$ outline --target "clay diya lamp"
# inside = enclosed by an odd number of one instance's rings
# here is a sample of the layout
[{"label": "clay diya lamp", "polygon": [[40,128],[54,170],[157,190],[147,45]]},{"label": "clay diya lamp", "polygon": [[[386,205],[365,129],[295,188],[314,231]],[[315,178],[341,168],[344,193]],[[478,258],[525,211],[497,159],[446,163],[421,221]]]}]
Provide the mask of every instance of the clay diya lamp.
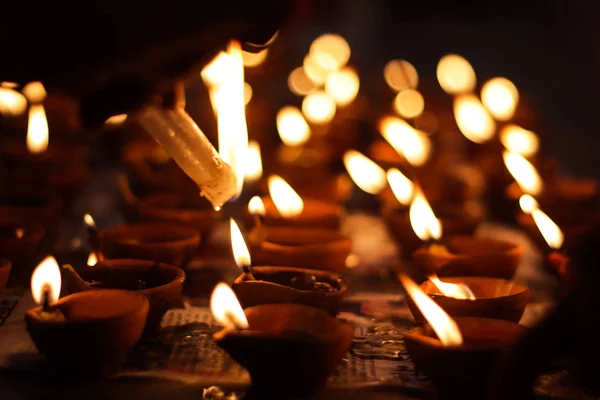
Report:
[{"label": "clay diya lamp", "polygon": [[[475,317],[501,319],[518,323],[531,296],[529,289],[525,286],[515,282],[497,278],[477,277],[446,277],[443,281],[426,279],[419,287],[452,317]],[[422,323],[425,319],[410,297],[406,297],[406,303],[416,321]],[[468,288],[468,293],[462,292],[464,287]]]},{"label": "clay diya lamp", "polygon": [[6,287],[11,270],[12,266],[12,264],[10,260],[4,258],[0,258],[0,295],[2,292]]},{"label": "clay diya lamp", "polygon": [[16,190],[5,192],[0,194],[0,215],[8,216],[12,219],[32,224],[38,224],[42,226],[47,234],[50,238],[57,231],[62,209],[62,202],[59,196],[50,193],[30,190]]},{"label": "clay diya lamp", "polygon": [[237,362],[248,370],[253,384],[248,393],[267,396],[284,397],[308,395],[325,388],[329,374],[349,350],[354,332],[354,326],[346,321],[336,319],[323,309],[295,304],[268,304],[242,309],[230,288],[224,284],[218,284],[211,299],[211,308],[215,319],[226,327],[213,335],[214,340],[222,348]]},{"label": "clay diya lamp", "polygon": [[34,223],[22,222],[15,220],[1,220],[0,221],[0,254],[12,261],[13,270],[12,274],[19,282],[28,282],[40,252],[40,246],[42,241],[45,236],[45,230],[39,225]]},{"label": "clay diya lamp", "polygon": [[519,245],[509,242],[495,239],[466,236],[450,236],[437,243],[425,245],[414,252],[413,259],[427,271],[434,271],[440,276],[478,276],[508,279],[512,278],[520,262],[524,250]]},{"label": "clay diya lamp", "polygon": [[63,267],[63,274],[69,293],[74,293],[105,289],[117,289],[131,291],[143,295],[149,299],[149,311],[146,326],[146,331],[154,331],[159,327],[163,316],[170,309],[180,304],[182,290],[185,279],[185,272],[176,266],[150,261],[129,259],[114,259],[100,262],[92,267],[80,268],[76,270],[69,266]]},{"label": "clay diya lamp", "polygon": [[174,265],[185,269],[200,243],[200,236],[196,229],[182,225],[156,222],[152,223],[127,224],[92,232],[90,240],[97,251],[100,260],[129,258],[149,260]]},{"label": "clay diya lamp", "polygon": [[105,376],[116,372],[127,354],[139,340],[143,332],[149,307],[148,299],[141,294],[120,290],[96,290],[73,294],[58,300],[60,289],[60,270],[55,261],[50,257],[41,263],[32,276],[32,293],[35,299],[41,306],[27,311],[25,318],[27,329],[36,347],[54,368],[65,371],[72,375],[83,376]]}]

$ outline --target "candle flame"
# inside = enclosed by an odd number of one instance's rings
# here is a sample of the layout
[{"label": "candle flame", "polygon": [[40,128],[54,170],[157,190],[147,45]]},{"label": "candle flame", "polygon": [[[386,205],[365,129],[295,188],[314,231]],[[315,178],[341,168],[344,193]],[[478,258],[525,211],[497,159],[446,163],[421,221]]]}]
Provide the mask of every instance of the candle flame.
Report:
[{"label": "candle flame", "polygon": [[95,222],[93,218],[90,214],[86,213],[84,216],[84,222],[87,227],[96,229],[96,225]]},{"label": "candle flame", "polygon": [[477,143],[482,143],[491,139],[495,133],[496,125],[489,113],[476,96],[469,94],[457,96],[454,100],[454,114],[458,127],[465,137],[471,141]]},{"label": "candle flame", "polygon": [[564,242],[564,235],[562,231],[554,221],[546,214],[538,208],[532,210],[531,214],[540,232],[551,249],[557,250],[561,248]]},{"label": "candle flame", "polygon": [[401,205],[409,205],[413,196],[415,188],[414,187],[414,183],[405,176],[402,172],[395,168],[387,170],[387,179],[391,189],[394,195]]},{"label": "candle flame", "polygon": [[225,74],[228,67],[229,61],[229,56],[227,52],[221,51],[203,68],[201,72],[201,76],[206,85],[210,87],[213,86],[218,86],[226,79]]},{"label": "candle flame", "polygon": [[33,81],[35,82],[30,82],[23,87],[22,92],[30,103],[37,104],[41,104],[45,99],[47,95],[46,91],[42,83],[38,81]]},{"label": "candle flame", "polygon": [[408,295],[410,296],[425,318],[444,346],[460,346],[463,342],[463,337],[455,321],[437,304],[411,279],[405,273],[399,273],[399,278]]},{"label": "candle flame", "polygon": [[503,156],[506,167],[524,193],[536,196],[540,194],[543,188],[543,183],[541,178],[535,167],[527,160],[522,156],[516,153],[504,151]]},{"label": "candle flame", "polygon": [[245,241],[239,227],[233,218],[230,218],[230,233],[231,243],[234,259],[238,267],[241,269],[248,268],[251,264],[251,259],[249,251]]},{"label": "candle flame", "polygon": [[248,210],[250,214],[255,215],[265,216],[266,212],[264,204],[262,200],[259,196],[255,196],[253,197],[252,197],[248,204]]},{"label": "candle flame", "polygon": [[436,217],[429,203],[420,189],[416,189],[409,211],[409,217],[412,228],[415,233],[420,239],[424,241],[432,239],[437,240],[441,238],[442,234],[442,227],[440,222]]},{"label": "candle flame", "polygon": [[244,66],[249,68],[256,67],[260,65],[264,62],[267,57],[268,53],[268,48],[266,48],[256,53],[242,51],[242,60]]},{"label": "candle flame", "polygon": [[423,113],[425,104],[424,99],[420,92],[414,89],[406,89],[399,92],[396,96],[394,100],[394,108],[397,113],[402,117],[411,119],[419,116]]},{"label": "candle flame", "polygon": [[536,209],[539,207],[537,200],[530,195],[529,194],[525,194],[520,197],[519,202],[520,207],[524,213],[529,214],[530,214]]},{"label": "candle flame", "polygon": [[20,93],[10,88],[0,87],[0,114],[6,116],[17,116],[22,115],[25,111],[27,107],[27,101],[25,97]]},{"label": "candle flame", "polygon": [[437,78],[440,85],[445,92],[449,94],[456,94],[472,92],[476,85],[476,75],[471,65],[466,59],[459,55],[454,54],[450,54],[443,57],[440,60],[437,67]]},{"label": "candle flame", "polygon": [[504,127],[501,131],[500,136],[500,140],[507,150],[511,152],[517,153],[527,158],[528,158],[536,154],[539,148],[539,140],[537,136],[534,132],[525,129],[513,124],[511,124]]},{"label": "candle flame", "polygon": [[502,121],[506,121],[512,118],[517,106],[519,98],[519,94],[515,85],[508,79],[501,77],[497,77],[486,82],[483,86],[481,92],[481,96],[482,102],[495,119]]},{"label": "candle flame", "polygon": [[325,90],[334,100],[338,106],[342,107],[351,103],[356,97],[358,93],[360,82],[358,75],[352,68],[345,67],[338,71],[335,71],[328,75],[325,85]]},{"label": "candle flame", "polygon": [[277,175],[273,175],[268,178],[269,192],[274,204],[280,214],[285,218],[291,218],[299,216],[302,213],[304,206],[302,199],[284,179]]},{"label": "candle flame", "polygon": [[47,150],[49,142],[49,133],[48,124],[45,111],[44,106],[40,104],[31,104],[29,111],[29,117],[27,135],[26,144],[30,153],[35,154],[43,153]]},{"label": "candle flame", "polygon": [[91,267],[96,265],[98,261],[98,259],[95,251],[90,251],[87,261],[87,266],[89,266]]},{"label": "candle flame", "polygon": [[127,119],[128,115],[126,114],[120,114],[112,116],[105,120],[105,125],[117,126],[118,125],[122,124]]},{"label": "candle flame", "polygon": [[303,66],[295,68],[288,77],[288,86],[291,92],[295,94],[300,96],[304,96],[312,92],[318,88],[308,75],[305,70]]},{"label": "candle flame", "polygon": [[54,257],[48,256],[39,264],[33,272],[31,279],[31,292],[35,302],[41,305],[44,300],[44,292],[48,291],[50,305],[59,299],[61,287],[61,276],[60,269]]},{"label": "candle flame", "polygon": [[476,298],[474,294],[470,288],[466,285],[461,283],[459,284],[455,284],[441,281],[436,274],[431,274],[428,278],[440,291],[444,296],[460,299],[475,300]]},{"label": "candle flame", "polygon": [[376,194],[380,192],[385,188],[386,182],[386,176],[385,172],[381,167],[358,151],[352,150],[347,150],[343,157],[344,164],[348,173],[356,185],[365,192],[372,194]]},{"label": "candle flame", "polygon": [[226,284],[222,282],[217,284],[211,295],[210,306],[213,317],[217,323],[221,324],[227,329],[248,329],[249,325],[243,310],[233,290]]},{"label": "candle flame", "polygon": [[337,34],[328,33],[320,36],[313,41],[310,47],[309,54],[313,55],[322,69],[333,71],[338,70],[346,65],[350,57],[351,52],[350,47],[346,40],[341,36]]},{"label": "candle flame", "polygon": [[419,78],[417,70],[412,64],[405,60],[391,60],[384,66],[384,78],[389,87],[394,91],[399,92],[408,89],[415,89],[418,85]]},{"label": "candle flame", "polygon": [[417,166],[421,166],[426,163],[429,158],[431,151],[431,142],[428,136],[423,132],[415,129],[405,121],[397,117],[389,117],[383,119],[379,125],[380,131],[384,137],[396,151],[400,154],[412,165]]},{"label": "candle flame", "polygon": [[279,135],[283,143],[289,146],[298,146],[304,144],[310,137],[310,128],[299,109],[293,106],[285,106],[278,111],[276,118],[276,122]]},{"label": "candle flame", "polygon": [[332,97],[324,91],[318,90],[309,94],[303,99],[302,106],[302,112],[308,121],[314,124],[325,124],[330,122],[336,114],[336,105]]},{"label": "candle flame", "polygon": [[248,149],[246,165],[245,172],[245,181],[250,182],[256,182],[262,177],[263,173],[261,153],[260,144],[256,141],[249,141],[248,145]]}]

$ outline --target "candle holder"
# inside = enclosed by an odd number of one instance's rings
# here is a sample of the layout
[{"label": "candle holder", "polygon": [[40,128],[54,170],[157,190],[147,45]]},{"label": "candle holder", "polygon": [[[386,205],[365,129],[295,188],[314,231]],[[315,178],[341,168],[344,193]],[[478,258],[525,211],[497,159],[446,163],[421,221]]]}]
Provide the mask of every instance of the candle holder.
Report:
[{"label": "candle holder", "polygon": [[45,236],[45,230],[39,225],[32,223],[9,220],[0,220],[0,253],[11,261],[13,267],[12,276],[21,283],[28,283],[35,263],[38,258],[40,250],[40,245]]},{"label": "candle holder", "polygon": [[417,263],[429,271],[434,271],[440,276],[477,276],[508,279],[512,278],[518,266],[524,251],[519,245],[509,242],[487,238],[480,238],[468,236],[451,236],[442,241],[443,245],[424,245],[414,252],[413,257]]},{"label": "candle holder", "polygon": [[0,258],[0,295],[6,287],[11,270],[12,266],[12,264],[10,260],[4,258]]},{"label": "candle holder", "polygon": [[185,269],[200,243],[200,236],[196,229],[175,224],[159,223],[142,223],[138,224],[127,224],[98,231],[92,231],[90,238],[92,245],[97,249],[100,260],[128,258],[148,260],[174,265]]},{"label": "candle holder", "polygon": [[249,371],[252,381],[251,394],[262,394],[266,396],[282,397],[308,395],[325,387],[329,375],[349,349],[354,332],[354,327],[351,323],[331,317],[325,310],[296,304],[267,304],[244,309],[249,325],[249,330],[235,330],[225,329],[214,334],[214,338],[217,344],[231,355],[234,360]]},{"label": "candle holder", "polygon": [[[315,178],[308,174],[297,176],[289,175],[282,172],[280,174],[294,189],[302,198],[312,198],[332,201],[338,204],[342,204],[346,202],[351,195],[353,184],[348,175],[344,173],[327,175],[321,178]],[[259,189],[261,193],[268,193],[268,185],[266,180],[259,181]]]},{"label": "candle holder", "polygon": [[167,311],[180,303],[182,290],[186,275],[184,271],[177,267],[171,265],[142,260],[126,259],[115,259],[101,262],[92,267],[86,267],[75,270],[68,268],[63,268],[63,274],[69,293],[75,293],[101,289],[117,289],[131,291],[145,296],[149,302],[149,311],[145,330],[152,332],[159,328],[162,318]]},{"label": "candle holder", "polygon": [[326,229],[319,229],[284,227],[269,227],[255,229],[250,237],[250,248],[253,265],[271,265],[307,268],[340,272],[344,271],[346,267],[346,260],[351,252],[351,240],[338,232]]},{"label": "candle holder", "polygon": [[12,220],[20,221],[25,224],[38,224],[42,226],[48,236],[51,238],[57,230],[61,215],[62,207],[62,201],[57,195],[46,192],[34,192],[31,190],[16,190],[0,193],[0,215],[8,216]]},{"label": "candle holder", "polygon": [[242,274],[234,281],[232,288],[236,294],[242,306],[246,308],[264,304],[301,304],[323,309],[336,316],[342,301],[347,289],[347,281],[341,276],[333,273],[309,269],[273,266],[252,267],[253,280],[248,280],[246,274]]},{"label": "candle holder", "polygon": [[127,354],[139,340],[143,332],[149,307],[147,298],[140,294],[119,290],[96,290],[69,295],[52,304],[49,311],[44,311],[41,306],[27,311],[25,318],[27,329],[36,347],[54,368],[65,370],[71,375],[86,376],[103,376],[110,375],[117,371],[121,363]]},{"label": "candle holder", "polygon": [[508,349],[526,333],[526,328],[515,323],[502,320],[471,317],[462,317],[454,319],[464,338],[464,344],[460,346],[444,347],[428,324],[417,328],[407,334],[404,338],[405,346],[417,368],[430,378],[435,385],[438,392],[439,398],[459,399],[480,399],[486,397],[486,386],[494,363],[499,356]]},{"label": "candle holder", "polygon": [[268,226],[283,226],[301,228],[316,228],[334,230],[339,230],[341,225],[344,214],[343,208],[337,204],[332,202],[311,198],[303,198],[304,207],[301,214],[295,217],[286,218],[281,215],[270,197],[264,196],[262,199],[265,209],[265,215],[263,219],[264,224]]},{"label": "candle holder", "polygon": [[[432,298],[452,317],[477,317],[507,320],[518,323],[531,296],[529,289],[525,286],[515,282],[502,279],[481,277],[449,277],[444,279],[444,282],[456,284],[465,284],[473,293],[476,299],[460,299],[443,295],[433,282],[427,280],[420,285],[421,289]],[[426,320],[408,295],[405,300],[413,316],[417,322],[422,323]]]}]

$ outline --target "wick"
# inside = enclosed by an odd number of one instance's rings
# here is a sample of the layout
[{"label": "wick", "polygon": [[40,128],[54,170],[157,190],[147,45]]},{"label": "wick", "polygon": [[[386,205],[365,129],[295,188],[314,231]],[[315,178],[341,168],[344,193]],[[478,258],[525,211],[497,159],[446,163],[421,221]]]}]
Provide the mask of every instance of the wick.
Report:
[{"label": "wick", "polygon": [[50,312],[50,289],[47,285],[43,288],[42,301],[42,311],[45,312]]},{"label": "wick", "polygon": [[244,278],[244,280],[255,280],[255,279],[252,272],[252,267],[249,265],[242,265],[242,269],[245,275]]}]

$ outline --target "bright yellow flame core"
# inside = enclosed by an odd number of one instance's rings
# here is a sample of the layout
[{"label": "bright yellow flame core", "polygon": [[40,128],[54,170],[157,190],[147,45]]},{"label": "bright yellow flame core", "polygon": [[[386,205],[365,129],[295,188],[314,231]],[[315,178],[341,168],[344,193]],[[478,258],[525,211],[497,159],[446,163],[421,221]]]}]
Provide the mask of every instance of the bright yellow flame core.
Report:
[{"label": "bright yellow flame core", "polygon": [[48,256],[37,266],[32,275],[31,280],[31,289],[32,295],[36,303],[41,305],[44,300],[44,293],[47,289],[49,293],[49,299],[50,305],[59,299],[61,287],[61,276],[60,269],[54,257]]},{"label": "bright yellow flame core", "polygon": [[305,71],[304,67],[301,66],[296,68],[292,71],[288,77],[288,86],[291,92],[297,95],[302,96],[306,95],[312,92],[318,88]]},{"label": "bright yellow flame core", "polygon": [[418,85],[419,78],[417,70],[412,64],[405,60],[391,60],[384,66],[384,78],[389,87],[393,90],[397,92],[408,89],[415,89]]},{"label": "bright yellow flame core", "polygon": [[414,192],[414,183],[403,174],[402,172],[395,168],[393,168],[387,171],[387,179],[391,189],[394,195],[401,205],[409,205],[413,196]]},{"label": "bright yellow flame core", "polygon": [[42,103],[45,99],[47,95],[46,91],[42,83],[38,81],[34,81],[27,84],[23,87],[22,92],[28,100],[29,102],[34,104],[38,104]]},{"label": "bright yellow flame core", "polygon": [[540,232],[549,246],[551,248],[557,250],[561,248],[564,242],[564,235],[561,229],[551,220],[549,216],[542,211],[538,209],[534,209],[531,214]]},{"label": "bright yellow flame core", "polygon": [[469,62],[461,56],[454,54],[443,56],[440,60],[437,67],[437,77],[441,87],[447,94],[457,94],[471,92],[475,89],[476,83],[476,76],[474,70]]},{"label": "bright yellow flame core", "polygon": [[237,297],[231,288],[226,284],[222,282],[217,284],[211,295],[210,305],[213,318],[227,329],[234,329],[238,328],[243,329],[247,329],[249,326],[247,319]]},{"label": "bright yellow flame core", "polygon": [[96,226],[95,222],[93,218],[90,214],[86,213],[84,216],[84,222],[86,225],[87,226],[92,228],[96,228]]},{"label": "bright yellow flame core", "polygon": [[251,265],[251,259],[248,248],[246,244],[242,234],[236,222],[230,217],[230,229],[231,243],[234,259],[238,267],[242,268],[247,267]]},{"label": "bright yellow flame core", "polygon": [[277,112],[276,122],[279,135],[283,143],[289,146],[298,146],[304,144],[310,137],[310,129],[300,110],[293,106],[285,106]]},{"label": "bright yellow flame core", "polygon": [[243,65],[246,67],[254,67],[258,66],[264,62],[267,57],[268,53],[268,49],[266,48],[256,53],[242,51],[242,55]]},{"label": "bright yellow flame core", "polygon": [[22,115],[25,111],[27,107],[27,99],[20,93],[10,88],[0,87],[0,114],[7,116],[15,116]]},{"label": "bright yellow flame core", "polygon": [[302,213],[304,206],[302,199],[284,179],[276,175],[273,175],[268,178],[269,192],[275,206],[280,214],[285,218],[291,218],[299,216]]},{"label": "bright yellow flame core", "polygon": [[400,273],[399,278],[407,293],[412,299],[432,328],[438,337],[441,343],[445,346],[460,346],[463,342],[463,337],[455,321],[411,279],[403,273]]},{"label": "bright yellow flame core", "polygon": [[415,166],[421,166],[426,163],[429,158],[431,151],[431,142],[428,136],[423,132],[415,129],[402,119],[395,117],[385,117],[380,124],[380,130],[383,136],[397,152],[403,156],[409,163]]},{"label": "bright yellow flame core", "polygon": [[90,251],[87,261],[87,266],[94,266],[97,264],[98,260],[95,251]]},{"label": "bright yellow flame core", "polygon": [[261,153],[260,144],[256,141],[249,141],[248,146],[248,151],[245,172],[245,181],[250,182],[254,182],[258,180],[262,177],[263,171]]},{"label": "bright yellow flame core", "polygon": [[460,95],[455,98],[454,103],[454,114],[458,127],[465,137],[471,141],[477,143],[482,143],[491,139],[494,135],[496,126],[494,121],[486,109],[481,103],[477,97],[473,95]]},{"label": "bright yellow flame core", "polygon": [[500,140],[507,150],[520,154],[525,157],[530,157],[536,154],[539,148],[539,139],[535,133],[513,124],[511,124],[504,127],[501,131],[500,136]]},{"label": "bright yellow flame core", "polygon": [[226,79],[225,74],[226,69],[229,62],[228,55],[226,52],[221,51],[215,58],[205,66],[201,72],[201,76],[203,80],[207,85],[212,86],[219,85]]},{"label": "bright yellow flame core", "polygon": [[267,213],[266,212],[264,204],[262,200],[259,196],[256,196],[252,197],[248,204],[248,210],[250,214],[263,216]]},{"label": "bright yellow flame core", "polygon": [[122,124],[128,118],[127,114],[120,114],[109,117],[105,122],[105,125],[110,125],[114,126]]},{"label": "bright yellow flame core", "polygon": [[47,150],[49,142],[49,133],[45,110],[43,105],[39,104],[34,104],[30,106],[29,114],[29,118],[26,143],[29,152],[33,154],[43,153]]},{"label": "bright yellow flame core", "polygon": [[323,91],[316,91],[307,95],[302,102],[302,112],[308,121],[314,124],[325,124],[330,122],[336,114],[336,104],[330,95]]},{"label": "bright yellow flame core", "polygon": [[323,67],[331,71],[339,69],[346,65],[350,57],[351,52],[350,47],[346,40],[341,35],[329,33],[320,36],[313,41],[310,47],[309,53],[316,56],[316,58],[322,60],[318,63]]},{"label": "bright yellow flame core", "polygon": [[394,101],[394,108],[397,113],[402,117],[411,119],[419,116],[423,113],[425,104],[424,99],[420,92],[414,89],[405,89],[398,93]]},{"label": "bright yellow flame core", "polygon": [[376,194],[382,191],[386,185],[386,173],[381,167],[358,151],[353,150],[349,150],[344,154],[343,159],[347,172],[358,187],[364,191],[371,194]]},{"label": "bright yellow flame core", "polygon": [[497,120],[506,121],[512,118],[518,104],[519,96],[517,88],[509,79],[498,77],[490,80],[483,85],[481,92],[481,98],[483,103],[488,110]]},{"label": "bright yellow flame core", "polygon": [[410,222],[414,232],[420,239],[424,241],[432,239],[440,239],[442,235],[442,227],[440,222],[436,217],[427,200],[421,191],[417,190],[410,205],[409,214]]},{"label": "bright yellow flame core", "polygon": [[525,194],[520,197],[519,202],[520,207],[524,213],[530,214],[536,209],[540,206],[539,205],[537,201],[531,195]]},{"label": "bright yellow flame core", "polygon": [[519,154],[506,151],[503,153],[504,162],[508,170],[524,193],[536,196],[540,194],[543,188],[543,183],[539,174],[533,165],[527,160]]},{"label": "bright yellow flame core", "polygon": [[434,274],[429,276],[429,280],[437,287],[444,296],[451,297],[458,299],[475,300],[475,296],[472,291],[467,285],[463,284],[455,284],[441,281],[436,274]]},{"label": "bright yellow flame core", "polygon": [[325,90],[334,100],[338,106],[345,106],[351,103],[357,96],[360,84],[358,74],[352,68],[346,67],[338,71],[335,71],[328,75],[325,85]]}]

